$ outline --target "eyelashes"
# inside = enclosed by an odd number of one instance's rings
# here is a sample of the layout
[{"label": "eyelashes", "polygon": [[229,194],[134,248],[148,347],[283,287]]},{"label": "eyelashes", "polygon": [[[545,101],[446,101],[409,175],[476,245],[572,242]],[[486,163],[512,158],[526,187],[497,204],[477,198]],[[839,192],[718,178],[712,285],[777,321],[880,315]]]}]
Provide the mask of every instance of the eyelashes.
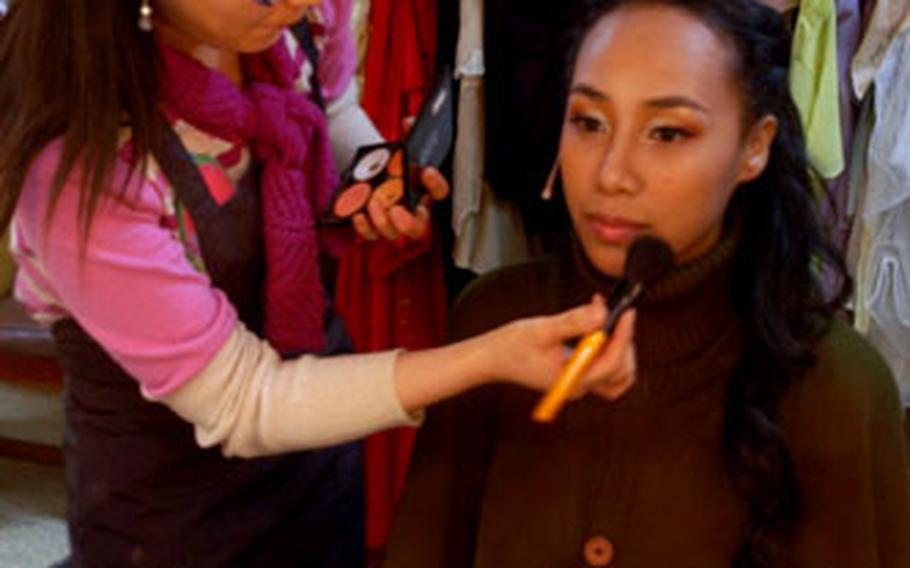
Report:
[{"label": "eyelashes", "polygon": [[[687,127],[669,126],[657,126],[648,128],[645,132],[644,139],[664,144],[673,144],[685,142],[697,136],[697,132],[693,129]],[[568,121],[569,125],[582,135],[596,135],[609,133],[610,127],[606,120],[595,116],[582,113],[574,113],[569,115]]]},{"label": "eyelashes", "polygon": [[594,133],[599,132],[605,129],[604,123],[600,120],[590,116],[582,115],[571,116],[569,120],[570,124],[582,131],[586,133]]},{"label": "eyelashes", "polygon": [[683,142],[693,137],[694,133],[686,129],[675,127],[658,127],[651,130],[649,137],[653,140],[660,142],[666,143]]}]

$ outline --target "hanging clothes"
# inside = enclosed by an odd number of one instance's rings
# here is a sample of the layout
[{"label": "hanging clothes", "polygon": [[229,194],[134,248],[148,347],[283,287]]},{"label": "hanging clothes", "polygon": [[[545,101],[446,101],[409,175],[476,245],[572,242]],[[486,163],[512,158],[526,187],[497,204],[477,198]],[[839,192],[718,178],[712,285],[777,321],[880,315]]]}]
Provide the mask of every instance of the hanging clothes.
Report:
[{"label": "hanging clothes", "polygon": [[910,407],[910,155],[906,150],[910,145],[910,101],[906,95],[910,90],[910,29],[906,29],[890,43],[874,77],[872,91],[875,121],[869,141],[867,163],[867,176],[861,208],[856,303],[856,324],[860,331],[868,334],[870,341],[879,349],[891,368],[899,385],[904,406]]},{"label": "hanging clothes", "polygon": [[495,194],[485,179],[485,112],[484,97],[483,0],[460,0],[460,24],[456,58],[460,87],[453,171],[452,224],[455,237],[453,257],[456,266],[481,274],[512,264],[527,260],[530,256],[520,211],[514,203],[504,200]]},{"label": "hanging clothes", "polygon": [[837,16],[834,3],[830,0],[803,0],[800,6],[793,37],[789,82],[792,95],[800,115],[805,135],[808,154],[812,164],[825,179],[834,178],[842,172],[844,167],[844,152],[841,135],[838,81],[837,36]]},{"label": "hanging clothes", "polygon": [[354,5],[352,11],[351,27],[357,49],[357,61],[360,63],[355,74],[355,81],[358,87],[358,92],[362,94],[365,78],[365,67],[364,65],[370,33],[369,23],[370,5],[370,0],[354,0]]},{"label": "hanging clothes", "polygon": [[868,22],[864,36],[852,63],[852,76],[855,93],[858,99],[862,99],[873,82],[888,52],[888,47],[899,34],[910,27],[910,4],[905,0],[876,0],[875,5]]},{"label": "hanging clothes", "polygon": [[[344,321],[358,351],[363,352],[387,349],[393,346],[414,349],[436,346],[441,342],[445,327],[446,298],[441,237],[432,229],[423,239],[398,243],[370,242],[353,247],[339,262],[336,298],[337,310]],[[365,81],[362,105],[385,138],[391,140],[405,138],[403,119],[417,114],[434,81],[437,21],[435,0],[372,0],[369,18],[370,36],[365,62]],[[395,503],[402,486],[414,436],[413,430],[405,429],[375,435],[365,441],[365,455],[368,550],[375,552],[383,550],[389,532]]]},{"label": "hanging clothes", "polygon": [[[862,14],[859,0],[837,0],[837,37],[838,81],[841,135],[845,161],[849,162],[853,146],[854,131],[856,127],[859,105],[854,96],[851,77],[850,65],[858,47],[862,33]],[[848,162],[842,173],[827,183],[828,197],[819,204],[822,217],[828,226],[832,240],[841,251],[846,250],[851,233],[852,220],[851,199],[851,166]]]}]

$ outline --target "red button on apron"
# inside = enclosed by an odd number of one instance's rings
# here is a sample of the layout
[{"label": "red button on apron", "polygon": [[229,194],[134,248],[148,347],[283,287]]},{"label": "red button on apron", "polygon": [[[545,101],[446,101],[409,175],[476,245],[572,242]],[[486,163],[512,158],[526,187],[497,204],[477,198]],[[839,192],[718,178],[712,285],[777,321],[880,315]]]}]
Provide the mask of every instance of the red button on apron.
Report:
[{"label": "red button on apron", "polygon": [[585,559],[589,566],[596,567],[604,567],[609,566],[613,559],[614,551],[612,543],[604,536],[597,535],[589,538],[584,545],[584,553]]}]

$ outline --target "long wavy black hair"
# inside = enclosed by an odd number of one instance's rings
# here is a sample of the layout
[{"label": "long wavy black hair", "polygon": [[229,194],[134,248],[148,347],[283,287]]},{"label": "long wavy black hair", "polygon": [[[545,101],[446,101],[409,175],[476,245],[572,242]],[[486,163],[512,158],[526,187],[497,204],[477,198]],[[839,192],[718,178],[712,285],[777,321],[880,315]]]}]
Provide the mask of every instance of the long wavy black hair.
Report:
[{"label": "long wavy black hair", "polygon": [[[728,384],[723,424],[724,453],[732,478],[748,507],[749,522],[732,564],[733,568],[762,568],[781,565],[787,553],[785,543],[789,532],[799,519],[800,493],[785,438],[776,421],[781,399],[791,385],[814,361],[814,343],[826,328],[849,293],[850,283],[840,254],[830,242],[818,217],[818,179],[808,162],[800,119],[787,87],[791,37],[782,16],[754,0],[603,0],[584,3],[568,38],[569,52],[568,70],[570,78],[582,43],[597,22],[618,8],[632,4],[666,5],[687,11],[730,42],[735,52],[733,72],[744,102],[744,122],[748,127],[769,114],[778,120],[778,132],[772,144],[768,166],[758,178],[737,188],[727,210],[727,219],[738,218],[742,224],[742,241],[734,257],[733,301],[745,333],[745,351]],[[822,286],[822,275],[835,285]]]},{"label": "long wavy black hair", "polygon": [[134,170],[147,154],[157,133],[155,105],[158,88],[155,69],[156,57],[151,35],[137,28],[140,0],[16,0],[10,7],[9,13],[0,20],[0,232],[7,225],[18,200],[30,163],[50,141],[63,136],[63,148],[52,191],[52,204],[75,166],[82,168],[82,187],[79,211],[83,233],[87,234],[93,214],[107,186],[116,159],[119,128],[128,124],[131,129],[137,163],[132,164]]}]

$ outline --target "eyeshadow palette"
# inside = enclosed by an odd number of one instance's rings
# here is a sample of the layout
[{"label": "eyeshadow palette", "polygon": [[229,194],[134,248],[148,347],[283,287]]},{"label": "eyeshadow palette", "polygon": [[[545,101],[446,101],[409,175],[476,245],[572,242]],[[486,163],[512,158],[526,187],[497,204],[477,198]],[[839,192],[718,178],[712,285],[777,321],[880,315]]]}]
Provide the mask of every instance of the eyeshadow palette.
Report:
[{"label": "eyeshadow palette", "polygon": [[336,193],[328,211],[321,220],[329,224],[349,222],[354,215],[367,209],[371,203],[377,202],[386,209],[399,204],[412,211],[418,206],[423,191],[419,182],[420,170],[425,167],[439,167],[451,149],[453,134],[453,82],[450,68],[446,68],[423,108],[405,142],[393,142],[370,145],[358,149],[350,166],[342,172],[340,189]]},{"label": "eyeshadow palette", "polygon": [[388,143],[363,147],[358,149],[351,167],[343,176],[343,189],[335,195],[331,208],[331,216],[338,220],[348,219],[358,212],[364,210],[374,199],[387,208],[401,201],[405,196],[408,180],[405,175],[406,159],[404,146],[396,143]]}]

